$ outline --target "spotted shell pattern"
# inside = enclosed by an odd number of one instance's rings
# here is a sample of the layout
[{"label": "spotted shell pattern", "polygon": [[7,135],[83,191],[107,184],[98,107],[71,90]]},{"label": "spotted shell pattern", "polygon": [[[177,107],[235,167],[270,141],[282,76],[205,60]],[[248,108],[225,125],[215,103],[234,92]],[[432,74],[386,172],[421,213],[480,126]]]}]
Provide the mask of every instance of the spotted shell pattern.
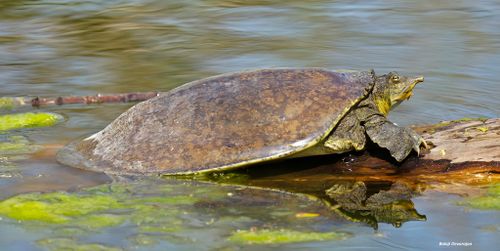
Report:
[{"label": "spotted shell pattern", "polygon": [[178,174],[227,169],[284,157],[308,148],[325,138],[343,116],[358,102],[372,90],[375,79],[373,71],[359,72],[337,72],[319,68],[299,68],[297,69],[266,69],[221,75],[189,83],[134,106],[120,116],[101,131],[83,140],[72,143],[61,150],[58,155],[59,161],[72,166],[118,174]]}]

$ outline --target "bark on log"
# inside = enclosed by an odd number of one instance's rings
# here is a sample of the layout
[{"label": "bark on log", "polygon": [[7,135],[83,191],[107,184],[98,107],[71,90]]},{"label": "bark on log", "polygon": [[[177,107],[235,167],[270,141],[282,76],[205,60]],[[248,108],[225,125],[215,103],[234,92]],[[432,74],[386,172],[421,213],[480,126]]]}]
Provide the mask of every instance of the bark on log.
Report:
[{"label": "bark on log", "polygon": [[[414,128],[426,139],[431,147],[420,156],[411,156],[402,163],[395,163],[390,157],[389,153],[372,144],[368,150],[361,153],[296,159],[250,167],[240,172],[247,174],[249,178],[231,182],[263,189],[270,189],[302,194],[314,200],[321,201],[336,215],[354,222],[364,222],[376,229],[380,222],[393,224],[396,228],[406,221],[426,220],[425,216],[418,213],[411,198],[422,193],[426,190],[439,191],[461,195],[484,195],[484,190],[470,184],[484,185],[500,181],[500,118],[496,119],[480,120],[463,119],[456,121],[447,121],[428,126],[418,126]],[[354,189],[362,185],[363,190]],[[370,201],[376,202],[370,207]]]},{"label": "bark on log", "polygon": [[348,180],[381,183],[404,182],[410,184],[450,183],[473,184],[484,184],[500,181],[500,118],[494,119],[465,119],[454,121],[445,121],[435,125],[419,126],[413,127],[429,142],[431,149],[423,152],[419,158],[414,154],[401,163],[396,163],[392,160],[387,152],[373,145],[365,152],[335,156],[315,157],[284,161],[275,163],[271,166],[267,163],[240,171],[251,177],[243,183],[247,185],[270,188],[310,194],[320,193],[340,180]]},{"label": "bark on log", "polygon": [[5,97],[1,98],[3,102],[8,104],[14,107],[30,105],[34,107],[53,105],[78,104],[88,104],[105,103],[128,102],[135,102],[142,101],[158,96],[160,92],[137,92],[135,93],[111,94],[103,95],[99,94],[92,96],[74,96],[46,97],[48,98],[40,97]]}]

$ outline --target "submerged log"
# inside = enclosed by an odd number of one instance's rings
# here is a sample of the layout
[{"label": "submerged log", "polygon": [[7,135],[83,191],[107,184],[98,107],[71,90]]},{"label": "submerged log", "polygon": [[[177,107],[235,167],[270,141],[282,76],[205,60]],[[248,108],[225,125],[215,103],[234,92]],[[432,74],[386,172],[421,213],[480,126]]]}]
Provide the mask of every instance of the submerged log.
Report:
[{"label": "submerged log", "polygon": [[143,101],[157,96],[161,93],[157,92],[135,92],[133,93],[111,94],[98,94],[91,96],[71,96],[49,97],[4,97],[0,98],[0,109],[5,108],[15,108],[15,107],[31,105],[33,107],[56,105],[79,104],[95,104],[106,103],[129,102],[136,102]]}]

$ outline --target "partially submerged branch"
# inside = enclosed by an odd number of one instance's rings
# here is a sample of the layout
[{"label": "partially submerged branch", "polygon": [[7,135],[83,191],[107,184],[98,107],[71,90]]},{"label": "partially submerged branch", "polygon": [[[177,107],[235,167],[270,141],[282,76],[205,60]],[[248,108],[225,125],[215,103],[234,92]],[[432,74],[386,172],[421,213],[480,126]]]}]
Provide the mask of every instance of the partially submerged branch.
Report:
[{"label": "partially submerged branch", "polygon": [[138,92],[134,93],[114,94],[109,94],[105,95],[99,94],[92,96],[64,96],[48,98],[40,97],[4,97],[0,98],[0,109],[10,109],[21,106],[30,106],[37,107],[51,105],[80,104],[112,103],[123,102],[137,102],[142,101],[158,96],[160,92]]}]

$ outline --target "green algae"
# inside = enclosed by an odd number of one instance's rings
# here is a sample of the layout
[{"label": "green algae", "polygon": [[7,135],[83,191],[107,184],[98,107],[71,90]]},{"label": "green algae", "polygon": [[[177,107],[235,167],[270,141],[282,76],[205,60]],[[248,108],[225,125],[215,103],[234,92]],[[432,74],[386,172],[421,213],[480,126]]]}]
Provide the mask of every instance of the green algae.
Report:
[{"label": "green algae", "polygon": [[37,146],[35,146],[31,144],[31,143],[26,137],[18,135],[14,135],[12,136],[7,136],[5,139],[4,137],[0,138],[0,156],[3,155],[19,155],[32,153],[38,150],[40,148]]},{"label": "green algae", "polygon": [[54,223],[63,223],[67,221],[66,218],[51,212],[52,207],[46,203],[35,201],[31,201],[19,202],[7,200],[7,201],[0,203],[0,213],[14,219],[22,221],[27,221],[34,220],[47,222]]},{"label": "green algae", "polygon": [[463,117],[465,118],[457,119],[458,120],[444,121],[440,122],[434,125],[434,128],[438,128],[448,126],[452,124],[464,122],[477,121],[485,122],[489,118],[481,117],[475,118]]},{"label": "green algae", "polygon": [[303,232],[292,230],[285,229],[277,230],[272,230],[265,229],[261,230],[240,230],[233,233],[229,238],[230,241],[235,242],[241,244],[280,244],[300,242],[320,241],[333,240],[343,240],[350,237],[350,234],[341,232]]},{"label": "green algae", "polygon": [[[215,233],[223,235],[221,241],[233,243],[273,244],[341,239],[349,237],[347,233],[297,231],[284,229],[278,230],[240,231],[232,234],[225,231],[220,233],[220,229],[246,228],[259,222],[272,220],[282,222],[289,220],[293,212],[270,217],[268,211],[258,218],[241,215],[225,205],[241,199],[240,194],[232,189],[215,189],[204,184],[173,181],[166,184],[162,180],[153,182],[112,183],[69,193],[64,192],[34,193],[15,196],[0,202],[0,216],[6,220],[10,218],[27,228],[49,230],[52,236],[37,243],[40,247],[51,250],[116,250],[116,247],[100,246],[94,243],[87,243],[87,238],[99,233],[115,234],[117,229],[133,229],[132,235],[125,237],[129,244],[135,247],[142,246],[156,246],[166,242],[175,245],[194,244],[198,235],[207,232],[207,227],[215,229]],[[206,210],[207,206],[214,205],[215,209]],[[242,211],[251,210],[246,206],[242,206]],[[226,235],[231,235],[227,240]],[[230,197],[228,191],[232,192]]]},{"label": "green algae", "polygon": [[496,183],[491,185],[490,186],[488,189],[488,194],[492,196],[500,196],[500,183]]},{"label": "green algae", "polygon": [[0,110],[9,110],[14,108],[15,107],[13,98],[5,97],[1,98],[0,99]]},{"label": "green algae", "polygon": [[0,142],[0,154],[5,154],[18,153],[19,151],[23,151],[30,143],[25,137],[21,136],[10,136],[7,140],[7,141]]},{"label": "green algae", "polygon": [[8,178],[21,177],[20,171],[15,161],[29,158],[28,154],[34,153],[40,149],[40,146],[34,145],[29,141],[26,137],[18,135],[10,135],[0,134],[0,178]]},{"label": "green algae", "polygon": [[140,226],[138,230],[142,233],[169,233],[178,232],[182,230],[182,222],[166,222],[164,223],[169,225],[162,225],[154,226],[150,225]]},{"label": "green algae", "polygon": [[214,172],[212,173],[205,173],[207,174],[202,173],[201,175],[205,175],[204,177],[208,180],[216,182],[222,182],[236,184],[241,183],[246,181],[251,177],[247,174],[240,173],[234,172]]},{"label": "green algae", "polygon": [[115,226],[120,225],[125,222],[126,218],[126,217],[122,215],[106,214],[101,214],[97,215],[87,215],[84,217],[82,217],[77,220],[73,222],[73,224],[80,227],[84,229],[96,230],[101,228]]},{"label": "green algae", "polygon": [[14,114],[0,115],[0,132],[3,131],[25,128],[43,127],[52,126],[62,120],[62,116],[54,113],[17,113],[19,114]]},{"label": "green algae", "polygon": [[232,184],[239,184],[246,181],[251,177],[247,174],[231,171],[228,172],[224,171],[215,171],[213,172],[207,172],[188,174],[176,175],[172,175],[164,176],[171,178],[173,177],[179,180],[194,180],[207,181],[223,183]]},{"label": "green algae", "polygon": [[150,197],[137,199],[133,202],[135,202],[139,204],[145,203],[164,204],[186,205],[189,205],[194,203],[198,201],[198,199],[191,196],[174,196],[170,197]]},{"label": "green algae", "polygon": [[133,244],[143,246],[150,246],[155,245],[159,242],[158,237],[145,234],[138,234],[128,238]]},{"label": "green algae", "polygon": [[500,210],[500,183],[496,183],[489,186],[486,195],[482,196],[469,198],[462,201],[456,203],[459,205],[467,206],[472,208],[484,210]]},{"label": "green algae", "polygon": [[49,223],[65,223],[70,221],[72,217],[76,217],[107,210],[122,207],[112,196],[84,196],[65,194],[67,193],[55,192],[57,193],[37,194],[28,194],[16,196],[0,202],[0,214],[19,221],[37,221]]},{"label": "green algae", "polygon": [[86,234],[87,234],[89,229],[82,228],[77,226],[64,226],[64,225],[60,227],[56,227],[53,231],[54,234],[59,237],[63,237],[82,236]]},{"label": "green algae", "polygon": [[130,221],[137,226],[139,233],[170,233],[179,232],[183,230],[184,221],[178,217],[183,213],[178,209],[169,207],[165,208],[158,207],[158,205],[136,205],[133,207],[137,210],[130,216]]},{"label": "green algae", "polygon": [[152,246],[156,245],[160,243],[160,241],[166,241],[170,243],[183,244],[193,243],[194,241],[189,238],[179,236],[171,235],[161,235],[146,233],[142,233],[134,235],[128,237],[127,239],[133,244],[139,246]]},{"label": "green algae", "polygon": [[484,117],[471,118],[469,117],[463,117],[465,118],[455,119],[457,120],[452,120],[451,123],[459,123],[463,122],[478,121],[484,122],[488,120],[488,118]]},{"label": "green algae", "polygon": [[480,230],[486,232],[492,232],[492,233],[496,232],[500,232],[500,224],[490,224],[486,225],[479,227]]},{"label": "green algae", "polygon": [[83,190],[83,192],[89,195],[104,195],[108,196],[110,195],[112,196],[118,200],[127,200],[127,198],[132,199],[130,196],[132,192],[133,188],[130,184],[124,183],[113,183],[111,184],[101,185],[94,187],[90,187]]},{"label": "green algae", "polygon": [[465,202],[465,205],[469,206],[473,208],[487,210],[489,209],[494,210],[500,210],[500,197],[489,196],[485,196],[483,197],[479,197],[470,199]]},{"label": "green algae", "polygon": [[[105,185],[89,189],[84,194],[57,192],[49,193],[34,193],[15,196],[0,202],[0,214],[19,221],[34,221],[52,224],[64,224],[81,229],[93,230],[122,224],[127,221],[139,227],[139,232],[160,233],[180,231],[184,222],[177,217],[182,213],[174,206],[190,205],[198,200],[188,195],[181,195],[168,197],[162,196],[151,196],[147,197],[135,196],[127,189],[128,185]],[[119,210],[122,214],[115,214]],[[127,212],[127,217],[122,213]]]},{"label": "green algae", "polygon": [[473,129],[483,132],[486,132],[490,129],[486,126],[479,126],[477,127],[473,127]]},{"label": "green algae", "polygon": [[45,247],[50,250],[61,250],[84,251],[117,251],[124,250],[120,248],[108,246],[96,243],[87,243],[83,244],[79,243],[75,240],[70,238],[49,238],[43,239],[37,241],[38,245]]}]

